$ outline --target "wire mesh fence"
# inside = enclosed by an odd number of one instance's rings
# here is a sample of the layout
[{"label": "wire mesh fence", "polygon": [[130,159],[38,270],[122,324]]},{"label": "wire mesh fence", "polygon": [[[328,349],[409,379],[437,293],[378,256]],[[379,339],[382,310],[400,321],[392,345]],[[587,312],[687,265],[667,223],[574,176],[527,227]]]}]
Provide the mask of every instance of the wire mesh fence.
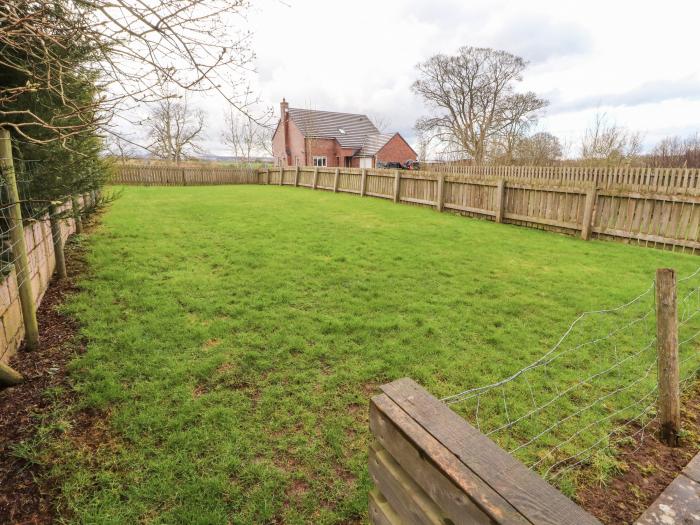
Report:
[{"label": "wire mesh fence", "polygon": [[[610,461],[616,447],[623,442],[640,444],[657,416],[658,386],[655,287],[653,281],[647,289],[626,303],[613,308],[582,313],[568,328],[555,344],[533,362],[498,381],[468,389],[443,398],[445,402],[518,459],[550,481],[565,484],[577,476],[581,467]],[[681,385],[686,389],[698,376],[700,360],[700,268],[692,274],[678,280],[678,340]]]},{"label": "wire mesh fence", "polygon": [[35,344],[36,334],[36,307],[48,285],[59,259],[63,264],[62,245],[65,239],[75,229],[76,205],[79,213],[87,213],[97,206],[98,198],[96,193],[89,192],[82,195],[69,195],[57,201],[34,197],[32,187],[36,184],[38,161],[15,160],[0,162],[0,288],[2,332],[0,339],[0,362],[5,362],[17,349],[22,339],[26,336],[27,344]]}]

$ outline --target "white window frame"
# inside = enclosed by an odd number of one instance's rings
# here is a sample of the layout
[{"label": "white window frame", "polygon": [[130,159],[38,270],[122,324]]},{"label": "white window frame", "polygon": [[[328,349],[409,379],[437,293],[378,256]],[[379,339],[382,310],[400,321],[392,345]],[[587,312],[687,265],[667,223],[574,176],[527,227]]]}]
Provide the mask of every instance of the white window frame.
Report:
[{"label": "white window frame", "polygon": [[313,166],[316,167],[327,167],[327,157],[325,156],[313,156],[312,158]]}]

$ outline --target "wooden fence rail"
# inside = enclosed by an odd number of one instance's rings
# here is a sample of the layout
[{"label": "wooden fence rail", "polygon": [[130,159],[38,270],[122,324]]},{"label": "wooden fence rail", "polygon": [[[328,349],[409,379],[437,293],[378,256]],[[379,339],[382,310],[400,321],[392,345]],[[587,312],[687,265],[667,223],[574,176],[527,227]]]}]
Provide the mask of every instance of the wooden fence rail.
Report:
[{"label": "wooden fence rail", "polygon": [[416,524],[507,524],[592,525],[601,523],[506,452],[410,379],[400,379],[382,387],[383,393],[372,398],[370,406],[370,429],[375,439],[369,450],[369,471],[375,486],[370,493],[369,510],[370,522],[375,525]]},{"label": "wooden fence rail", "polygon": [[261,169],[258,182],[264,184],[297,186],[390,199],[398,202],[431,207],[495,221],[548,230],[589,238],[604,238],[694,253],[700,249],[700,191],[687,188],[680,193],[668,187],[661,190],[621,185],[608,188],[596,186],[590,183],[556,183],[550,180],[523,180],[515,178],[485,178],[406,171],[312,168]]}]

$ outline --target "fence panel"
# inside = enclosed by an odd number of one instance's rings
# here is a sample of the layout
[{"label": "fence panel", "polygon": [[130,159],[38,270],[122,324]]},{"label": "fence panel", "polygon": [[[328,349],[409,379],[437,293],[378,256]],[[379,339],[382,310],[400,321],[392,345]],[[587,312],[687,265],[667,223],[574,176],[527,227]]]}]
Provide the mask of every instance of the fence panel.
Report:
[{"label": "fence panel", "polygon": [[166,186],[187,185],[245,184],[255,184],[259,182],[258,170],[256,168],[240,166],[232,167],[192,166],[131,164],[118,165],[113,180],[114,184],[135,185],[162,185]]},{"label": "fence panel", "polygon": [[335,173],[334,170],[322,169],[324,170],[319,170],[319,172],[317,184],[317,188],[320,189],[333,190],[334,176]]}]

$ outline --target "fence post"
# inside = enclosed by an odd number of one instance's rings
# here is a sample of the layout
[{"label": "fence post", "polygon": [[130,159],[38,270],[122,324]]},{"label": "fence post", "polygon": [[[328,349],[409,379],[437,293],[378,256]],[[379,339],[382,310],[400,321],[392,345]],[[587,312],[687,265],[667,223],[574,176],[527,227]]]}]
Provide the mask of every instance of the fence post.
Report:
[{"label": "fence post", "polygon": [[11,386],[19,384],[23,381],[23,376],[12,368],[4,363],[0,362],[0,385]]},{"label": "fence post", "polygon": [[400,181],[401,179],[400,174],[400,170],[396,170],[395,173],[394,192],[393,201],[394,203],[398,203],[400,198]]},{"label": "fence post", "polygon": [[318,176],[319,172],[319,168],[315,166],[313,178],[312,188],[314,191],[317,187]]},{"label": "fence post", "polygon": [[366,188],[367,170],[363,168],[361,171],[361,179],[360,196],[364,196],[366,192]]},{"label": "fence post", "polygon": [[340,172],[339,168],[336,168],[335,170],[334,183],[333,188],[333,192],[337,192],[338,191],[339,179]]},{"label": "fence post", "polygon": [[269,185],[270,181],[270,172],[269,168],[266,168],[265,173],[266,173],[265,184],[268,185]]},{"label": "fence post", "polygon": [[83,232],[82,224],[82,220],[80,210],[79,202],[76,196],[72,194],[71,199],[72,210],[75,223],[75,233],[79,234]]},{"label": "fence post", "polygon": [[2,129],[0,133],[0,161],[6,184],[9,203],[8,223],[13,256],[15,260],[21,307],[25,331],[26,349],[31,350],[38,348],[39,340],[38,326],[28,258],[25,241],[24,230],[12,156],[12,149],[9,131]]},{"label": "fence post", "polygon": [[591,235],[594,210],[597,197],[597,193],[594,188],[586,193],[586,197],[583,220],[581,235],[581,238],[585,240],[589,240]]},{"label": "fence post", "polygon": [[443,211],[444,203],[444,188],[445,178],[443,174],[438,174],[437,181],[438,185],[437,190],[437,197],[436,208],[439,212]]},{"label": "fence post", "polygon": [[495,222],[502,223],[503,221],[505,210],[505,189],[506,185],[504,179],[500,179],[497,184],[496,191],[496,201],[495,218]]},{"label": "fence post", "polygon": [[299,173],[300,171],[298,163],[295,168],[295,172],[294,185],[296,187],[298,187],[299,179]]},{"label": "fence post", "polygon": [[668,446],[678,446],[680,429],[680,397],[678,343],[677,306],[676,275],[673,269],[661,268],[656,270],[656,301],[659,404],[659,413],[661,429],[661,438]]},{"label": "fence post", "polygon": [[49,205],[49,213],[51,230],[55,257],[56,265],[56,269],[59,279],[64,279],[67,275],[65,263],[64,246],[61,231],[61,222],[58,216],[59,212],[54,204]]},{"label": "fence post", "polygon": [[283,185],[284,171],[284,166],[281,165],[280,168],[280,176],[279,185],[281,186]]}]

